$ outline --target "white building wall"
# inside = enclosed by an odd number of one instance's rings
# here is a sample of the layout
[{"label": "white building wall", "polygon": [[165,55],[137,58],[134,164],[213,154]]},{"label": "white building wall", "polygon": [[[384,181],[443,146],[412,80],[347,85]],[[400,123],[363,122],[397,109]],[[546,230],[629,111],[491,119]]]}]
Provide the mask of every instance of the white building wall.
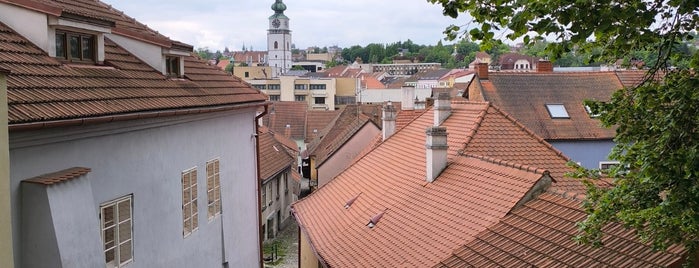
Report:
[{"label": "white building wall", "polygon": [[162,47],[115,34],[105,34],[105,38],[106,37],[113,41],[144,62],[156,70],[160,71],[161,73],[165,74],[165,59],[162,52]]},{"label": "white building wall", "polygon": [[[41,49],[48,53],[49,49],[48,15],[12,5],[0,2],[0,18],[2,18],[2,22],[26,38]],[[40,25],[37,27],[26,27],[29,25]],[[41,27],[42,25],[46,27]]]},{"label": "white building wall", "polygon": [[[255,108],[244,110],[170,118],[161,118],[113,123],[100,125],[15,133],[10,133],[10,165],[13,235],[19,238],[22,231],[19,216],[21,209],[20,182],[25,179],[77,166],[92,168],[89,178],[93,196],[93,217],[98,217],[99,204],[131,194],[133,195],[133,228],[134,260],[130,267],[219,267],[227,260],[229,267],[259,267],[259,232],[254,130]],[[187,237],[183,238],[181,171],[197,166],[199,229]],[[206,161],[219,157],[223,214],[209,222],[207,218]],[[24,267],[19,261],[22,252],[14,251],[17,267]],[[87,245],[74,245],[74,247],[60,249],[76,251]],[[77,232],[69,235],[93,235],[100,232]],[[18,248],[21,242],[18,238],[13,244]],[[76,211],[62,211],[67,214]]]},{"label": "white building wall", "polygon": [[[360,92],[360,96],[358,100],[363,103],[382,103],[387,101],[400,102],[402,99],[402,89],[362,89]],[[432,93],[432,89],[416,88],[415,90],[415,94],[420,101],[425,101],[426,98],[430,97]]]}]

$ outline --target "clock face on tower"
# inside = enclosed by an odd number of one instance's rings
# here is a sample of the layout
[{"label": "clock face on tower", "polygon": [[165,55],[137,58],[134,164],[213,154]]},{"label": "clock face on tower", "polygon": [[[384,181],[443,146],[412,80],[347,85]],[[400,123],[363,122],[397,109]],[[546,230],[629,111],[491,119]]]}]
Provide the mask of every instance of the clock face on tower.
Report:
[{"label": "clock face on tower", "polygon": [[280,26],[280,21],[278,19],[274,19],[272,22],[272,26],[275,28],[279,28]]}]

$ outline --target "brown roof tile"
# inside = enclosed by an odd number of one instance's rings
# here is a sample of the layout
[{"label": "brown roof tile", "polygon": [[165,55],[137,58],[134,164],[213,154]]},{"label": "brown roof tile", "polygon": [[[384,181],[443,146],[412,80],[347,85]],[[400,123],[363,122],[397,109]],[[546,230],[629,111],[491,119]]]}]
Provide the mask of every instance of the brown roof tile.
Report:
[{"label": "brown roof tile", "polygon": [[307,110],[306,131],[305,142],[309,143],[319,134],[332,122],[339,116],[340,112],[339,110]]},{"label": "brown roof tile", "polygon": [[[609,101],[613,92],[623,87],[614,72],[560,73],[504,73],[491,72],[488,80],[481,80],[485,100],[490,102],[511,114],[535,133],[545,139],[550,140],[610,139],[614,137],[615,130],[602,127],[599,120],[590,116],[583,105],[583,101],[587,99],[603,101]],[[563,104],[569,115],[570,119],[552,119],[545,104]]]},{"label": "brown roof tile", "polygon": [[278,101],[280,102],[273,102],[269,109],[270,109],[269,113],[263,117],[263,124],[276,133],[286,133],[286,126],[290,126],[290,138],[297,140],[304,140],[306,131],[306,119],[308,104],[305,102],[293,101],[295,102]]},{"label": "brown roof tile", "polygon": [[[502,112],[486,103],[463,102],[452,104],[452,115],[441,125],[447,128],[449,165],[432,184],[425,181],[425,129],[433,123],[433,110],[426,111],[313,194],[293,205],[294,212],[302,230],[310,239],[319,256],[331,267],[420,267],[433,266],[446,257],[457,247],[500,220],[512,209],[542,176],[543,169],[552,170],[559,174],[565,169],[566,157]],[[369,219],[381,212],[385,212],[379,223],[373,228],[366,227]],[[348,210],[344,208],[345,201],[360,195]],[[566,179],[553,178],[559,182]]]},{"label": "brown roof tile", "polygon": [[[265,96],[241,80],[226,74],[192,57],[185,57],[185,79],[169,79],[158,72],[107,38],[105,38],[105,66],[74,65],[62,64],[39,49],[4,24],[0,23],[0,67],[12,71],[7,80],[8,88],[9,124],[13,126],[72,119],[98,118],[108,116],[220,107],[250,103],[264,104]],[[68,1],[60,5],[74,5]],[[87,1],[80,0],[75,5]],[[103,10],[94,14],[102,14]]]},{"label": "brown roof tile", "polygon": [[291,167],[295,169],[295,164],[296,160],[295,155],[290,154],[289,152],[282,143],[275,139],[275,136],[267,127],[261,126],[258,130],[260,166],[260,182],[269,179],[283,171]]},{"label": "brown roof tile", "polygon": [[323,130],[320,133],[312,142],[308,144],[308,150],[310,154],[315,156],[316,162],[316,167],[320,167],[323,163],[348,141],[363,127],[367,124],[372,122],[367,116],[359,112],[356,105],[349,105],[344,108],[339,116]]},{"label": "brown roof tile", "polygon": [[42,175],[28,179],[22,181],[24,182],[33,183],[46,185],[50,185],[67,181],[84,175],[90,172],[91,170],[90,168],[80,167],[75,167],[67,169],[61,171],[50,173]]},{"label": "brown roof tile", "polygon": [[587,215],[581,207],[581,201],[569,199],[549,193],[544,193],[537,198],[514,210],[501,221],[479,234],[472,240],[454,251],[452,255],[433,267],[443,268],[454,267],[582,267],[666,267],[676,264],[682,260],[683,248],[678,246],[671,246],[667,252],[657,252],[637,239],[635,233],[624,228],[617,224],[612,224],[604,228],[605,237],[603,241],[604,245],[599,248],[578,244],[572,239],[579,233],[576,223],[585,219]]}]

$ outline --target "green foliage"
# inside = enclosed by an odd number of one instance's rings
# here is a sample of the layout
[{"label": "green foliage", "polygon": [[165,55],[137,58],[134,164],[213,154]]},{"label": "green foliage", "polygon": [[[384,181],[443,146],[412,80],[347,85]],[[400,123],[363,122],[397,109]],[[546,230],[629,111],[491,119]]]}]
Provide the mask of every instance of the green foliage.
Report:
[{"label": "green foliage", "polygon": [[[628,62],[642,60],[649,69],[645,79],[636,87],[620,89],[609,102],[585,101],[604,125],[617,127],[616,145],[609,157],[621,163],[604,175],[614,180],[612,187],[602,187],[594,182],[597,172],[581,169],[571,175],[583,178],[589,189],[583,206],[590,215],[578,225],[583,232],[576,241],[597,245],[602,243],[602,228],[613,222],[617,222],[636,231],[640,239],[649,243],[656,249],[663,249],[672,244],[682,244],[688,251],[688,264],[693,263],[699,244],[699,80],[695,71],[687,67],[699,67],[699,56],[696,47],[686,45],[694,40],[699,24],[699,1],[681,0],[629,0],[625,1],[603,0],[590,1],[542,0],[426,0],[443,6],[443,14],[455,18],[463,13],[467,14],[478,27],[450,26],[444,31],[448,38],[455,39],[459,37],[481,41],[481,47],[491,48],[501,43],[494,33],[504,33],[508,39],[531,44],[529,53],[544,54],[553,59],[570,60],[573,65],[575,58],[566,59],[566,54],[583,55],[584,64],[595,62],[613,62],[620,58]],[[547,44],[543,53],[537,48],[543,39],[556,40]]]},{"label": "green foliage", "polygon": [[224,69],[225,72],[231,74],[233,73],[234,64],[232,62],[228,64]]}]

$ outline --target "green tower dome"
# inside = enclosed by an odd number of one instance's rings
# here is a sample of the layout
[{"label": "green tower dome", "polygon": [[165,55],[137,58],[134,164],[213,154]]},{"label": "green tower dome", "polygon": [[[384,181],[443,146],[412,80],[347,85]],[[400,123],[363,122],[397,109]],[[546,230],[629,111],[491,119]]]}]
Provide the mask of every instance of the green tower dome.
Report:
[{"label": "green tower dome", "polygon": [[275,13],[279,14],[284,12],[287,8],[285,4],[281,1],[283,0],[276,0],[276,1],[271,7],[272,10],[276,12]]}]

